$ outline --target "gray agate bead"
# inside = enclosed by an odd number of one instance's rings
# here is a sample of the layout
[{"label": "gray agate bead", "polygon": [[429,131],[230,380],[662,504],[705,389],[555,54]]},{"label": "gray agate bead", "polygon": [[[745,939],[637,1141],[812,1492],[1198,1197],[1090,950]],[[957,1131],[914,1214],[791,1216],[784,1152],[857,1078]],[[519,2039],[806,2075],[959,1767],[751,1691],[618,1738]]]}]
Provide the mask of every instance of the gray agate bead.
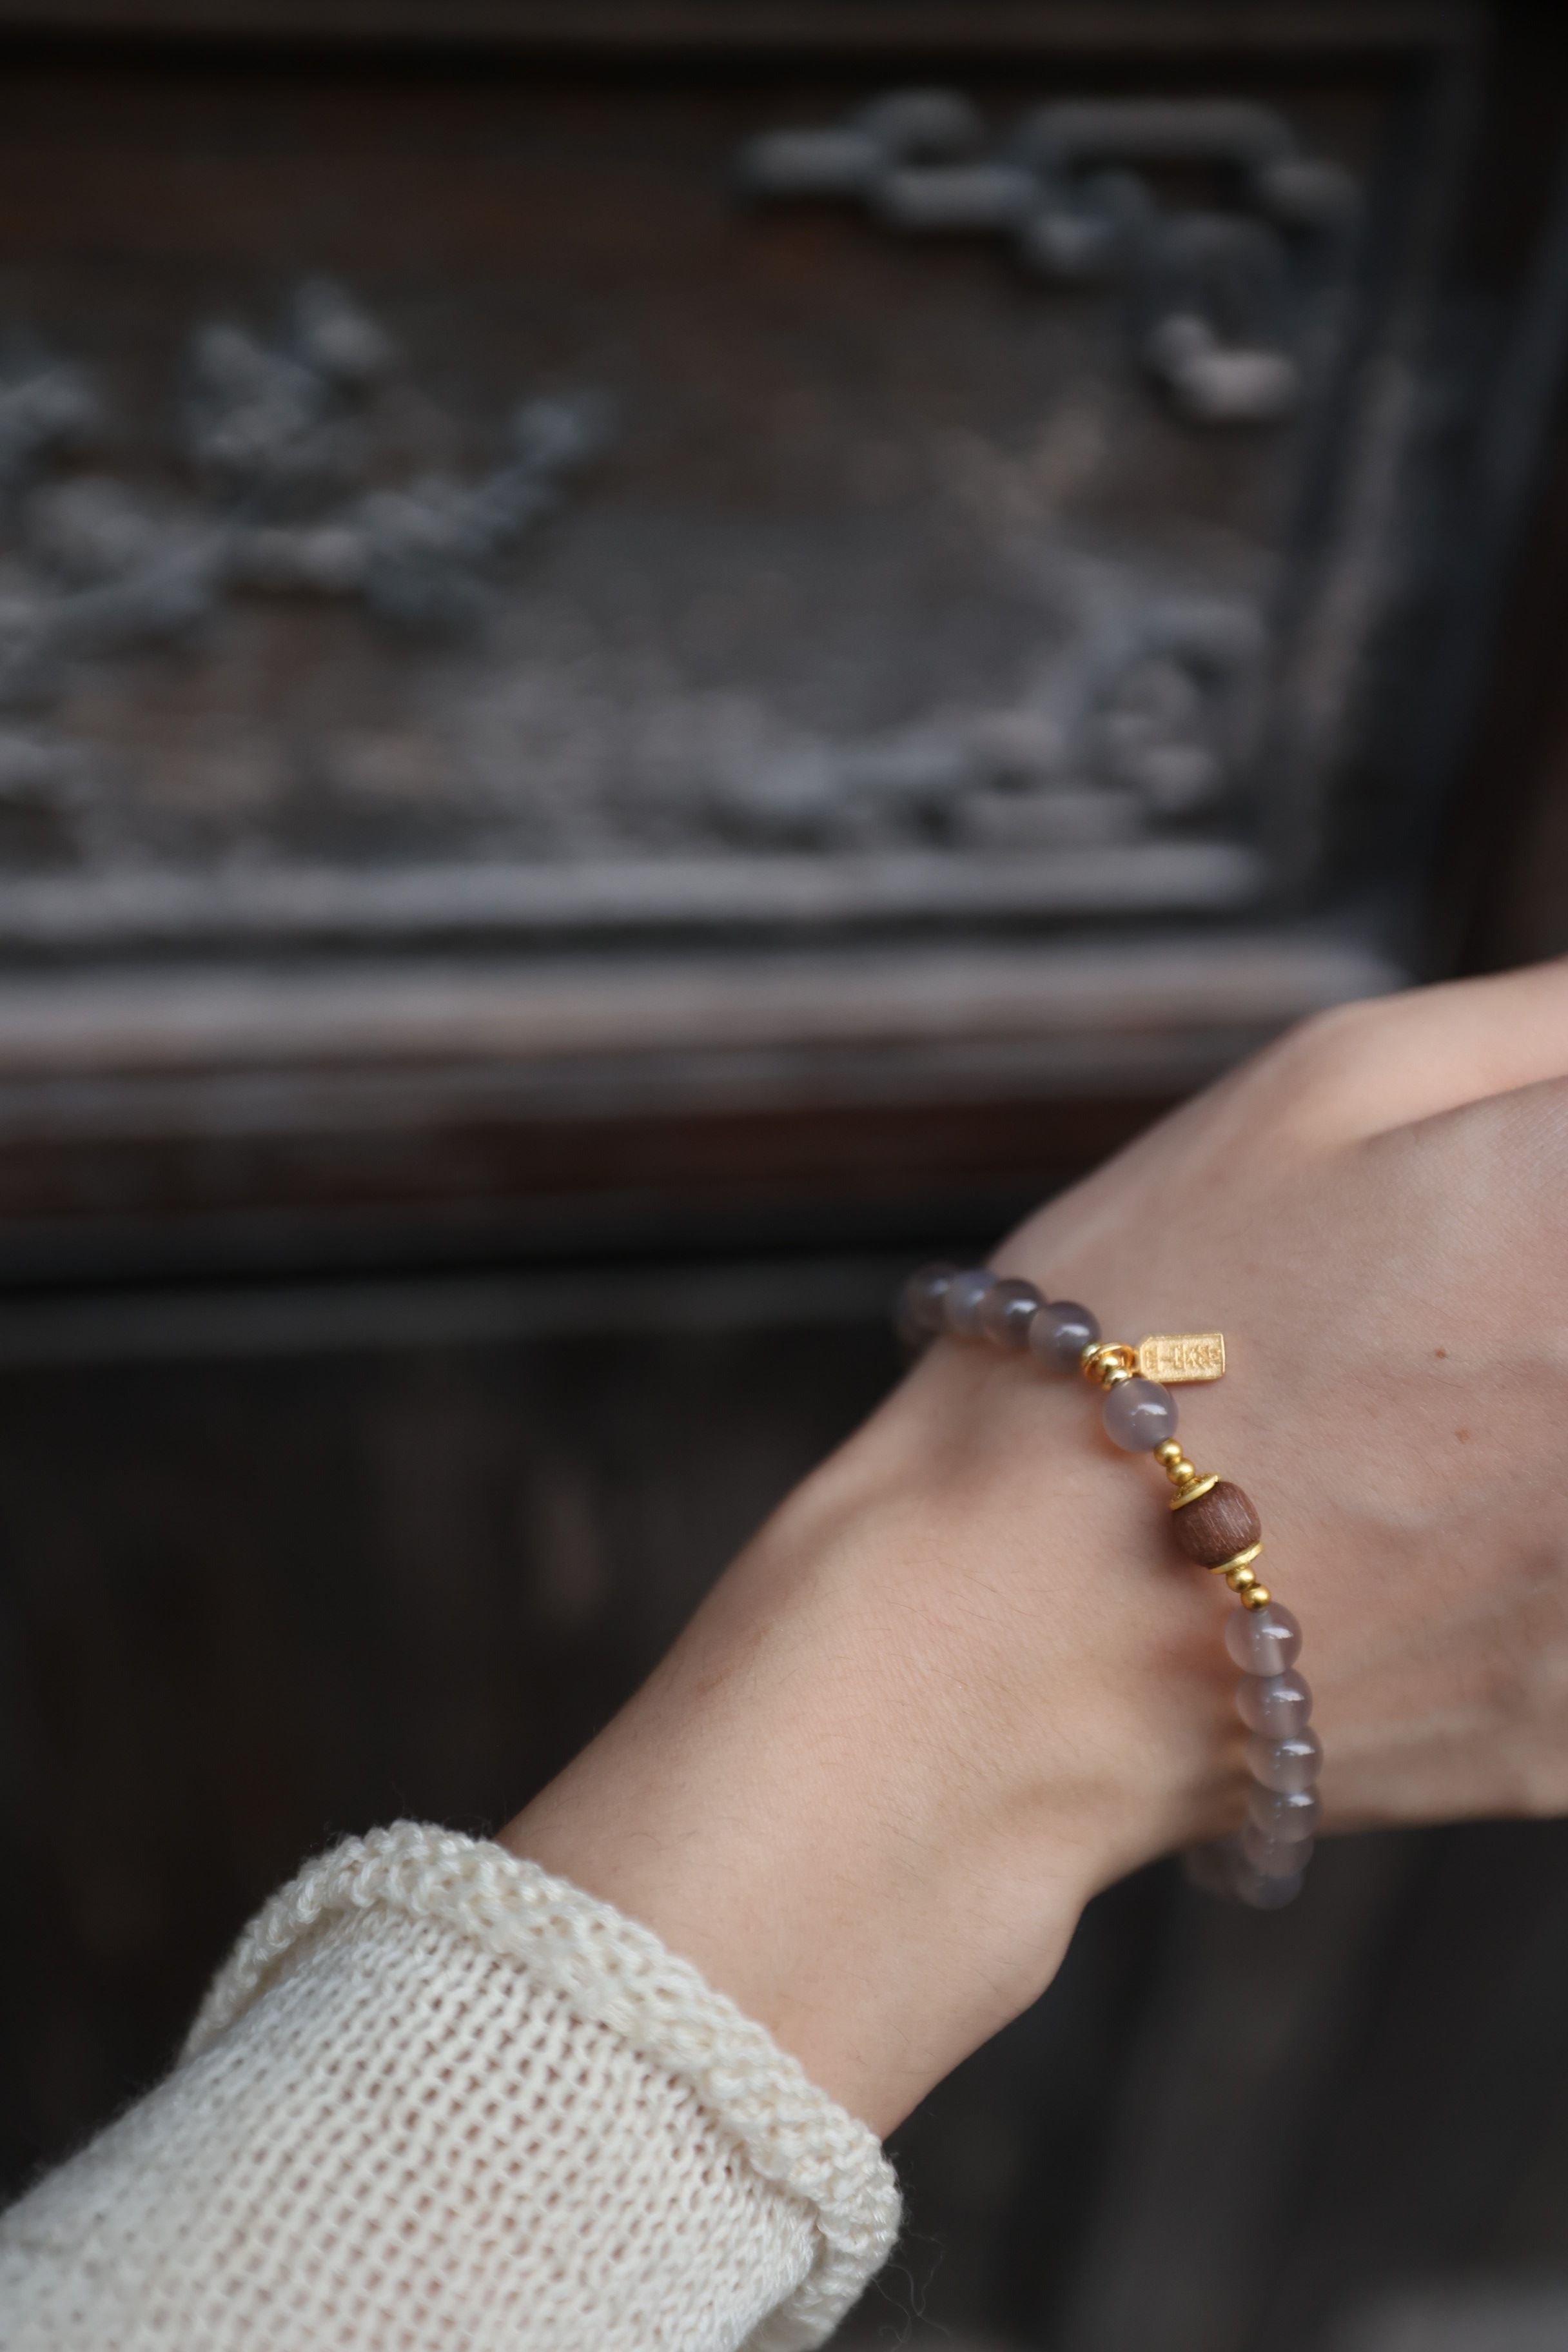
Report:
[{"label": "gray agate bead", "polygon": [[1236,1696],[1237,1709],[1249,1729],[1278,1741],[1289,1738],[1305,1727],[1311,1712],[1310,1689],[1297,1673],[1290,1671],[1270,1677],[1245,1676],[1237,1685]]},{"label": "gray agate bead", "polygon": [[1174,1435],[1178,1419],[1175,1402],[1166,1387],[1138,1374],[1110,1388],[1102,1405],[1102,1420],[1107,1433],[1117,1446],[1130,1452],[1151,1449]]},{"label": "gray agate bead", "polygon": [[1317,1734],[1307,1727],[1280,1739],[1259,1734],[1248,1739],[1246,1751],[1248,1772],[1262,1789],[1281,1792],[1295,1792],[1310,1789],[1317,1780],[1323,1753]]},{"label": "gray agate bead", "polygon": [[1212,1892],[1226,1894],[1253,1908],[1263,1910],[1279,1909],[1292,1901],[1302,1885],[1302,1873],[1299,1869],[1284,1874],[1265,1874],[1247,1861],[1239,1833],[1213,1842],[1194,1858],[1198,1866],[1188,1870],[1193,1883]]},{"label": "gray agate bead", "polygon": [[1098,1320],[1089,1310],[1073,1301],[1060,1300],[1043,1305],[1029,1324],[1026,1343],[1038,1360],[1052,1370],[1074,1370],[1079,1366],[1085,1348],[1098,1343],[1102,1334]]},{"label": "gray agate bead", "polygon": [[950,1265],[941,1263],[925,1265],[909,1276],[900,1292],[896,1318],[899,1334],[908,1346],[917,1347],[943,1328],[943,1297],[956,1270]]},{"label": "gray agate bead", "polygon": [[1304,1874],[1300,1869],[1288,1875],[1268,1875],[1254,1870],[1243,1861],[1236,1869],[1230,1879],[1230,1891],[1235,1897],[1248,1907],[1262,1911],[1279,1910],[1294,1901],[1301,1890]]},{"label": "gray agate bead", "polygon": [[984,1337],[1007,1349],[1020,1349],[1027,1346],[1031,1325],[1045,1302],[1036,1286],[1025,1279],[1006,1277],[998,1278],[979,1304],[977,1328]]},{"label": "gray agate bead", "polygon": [[1238,1846],[1247,1866],[1262,1876],[1280,1878],[1299,1877],[1311,1853],[1311,1839],[1286,1840],[1269,1836],[1248,1819],[1239,1833]]},{"label": "gray agate bead", "polygon": [[1321,1812],[1321,1801],[1315,1789],[1283,1791],[1255,1786],[1248,1795],[1247,1821],[1260,1834],[1281,1845],[1308,1838],[1313,1833]]},{"label": "gray agate bead", "polygon": [[1268,1678],[1283,1673],[1294,1664],[1301,1646],[1300,1627],[1291,1613],[1275,1601],[1258,1611],[1233,1610],[1226,1625],[1225,1639],[1232,1659],[1244,1675]]},{"label": "gray agate bead", "polygon": [[989,1269],[980,1268],[960,1272],[952,1277],[945,1288],[942,1303],[945,1327],[957,1337],[971,1338],[977,1336],[979,1310],[985,1297],[996,1285],[997,1278]]}]

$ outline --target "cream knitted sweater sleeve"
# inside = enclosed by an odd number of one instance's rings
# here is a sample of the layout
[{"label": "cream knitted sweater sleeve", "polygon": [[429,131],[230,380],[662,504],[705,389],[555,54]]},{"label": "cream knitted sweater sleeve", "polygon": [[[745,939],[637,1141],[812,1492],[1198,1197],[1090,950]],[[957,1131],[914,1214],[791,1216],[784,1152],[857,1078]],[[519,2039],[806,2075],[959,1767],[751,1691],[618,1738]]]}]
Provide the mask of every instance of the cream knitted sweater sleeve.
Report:
[{"label": "cream knitted sweater sleeve", "polygon": [[644,1927],[497,1846],[405,1822],[340,1846],[272,1898],[213,1985],[174,2074],[76,2158],[42,2180],[0,2222],[0,2341],[15,2352],[784,2352],[822,2343],[888,2253],[899,2223],[895,2184],[874,2136],[810,2083],[795,2062]]}]

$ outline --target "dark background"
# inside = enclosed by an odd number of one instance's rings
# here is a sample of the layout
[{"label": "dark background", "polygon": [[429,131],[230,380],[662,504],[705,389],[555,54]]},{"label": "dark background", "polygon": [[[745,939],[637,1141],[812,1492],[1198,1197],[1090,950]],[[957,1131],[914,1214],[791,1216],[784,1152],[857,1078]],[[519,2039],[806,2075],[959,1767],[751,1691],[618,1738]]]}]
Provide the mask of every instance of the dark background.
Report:
[{"label": "dark background", "polygon": [[[0,1946],[4,2179],[18,2186],[153,2078],[245,1916],[310,1851],[399,1814],[493,1828],[615,1709],[748,1530],[897,1377],[885,1302],[916,1258],[965,1254],[1285,1022],[1348,994],[1568,949],[1565,668],[1568,56],[1549,10],[1405,6],[698,5],[0,5],[0,1612],[3,1834],[16,1914]],[[910,2235],[854,2326],[858,2337],[1104,2352],[1509,2352],[1568,2334],[1568,1847],[1555,1824],[1342,1843],[1289,1916],[1232,1915],[1152,1871],[1096,1904],[1047,1999],[942,2087],[899,2136]],[[1042,288],[992,237],[899,238],[850,205],[737,201],[740,143],[910,85],[965,89],[993,121],[1075,96],[1256,100],[1354,180],[1357,226],[1339,245],[1288,236],[1281,311],[1226,327],[1300,360],[1300,405],[1283,424],[1196,425],[1140,353],[1161,287]],[[493,470],[518,394],[588,387],[614,408],[608,450],[531,535],[479,557],[439,531],[356,595],[236,586],[200,534],[353,524],[367,493]],[[324,270],[392,334],[399,354],[380,388],[322,413],[285,365],[262,392],[304,401],[300,473],[213,467],[193,443],[194,327],[227,319],[288,361],[290,289]],[[91,373],[97,420],[46,446],[14,422],[57,362]],[[1148,174],[1168,212],[1257,209],[1213,160]],[[1180,633],[1218,600],[1259,633],[1244,673],[1207,667]],[[62,557],[56,492],[86,482],[122,535]],[[1204,793],[1173,805],[1126,743],[1208,757]]]}]

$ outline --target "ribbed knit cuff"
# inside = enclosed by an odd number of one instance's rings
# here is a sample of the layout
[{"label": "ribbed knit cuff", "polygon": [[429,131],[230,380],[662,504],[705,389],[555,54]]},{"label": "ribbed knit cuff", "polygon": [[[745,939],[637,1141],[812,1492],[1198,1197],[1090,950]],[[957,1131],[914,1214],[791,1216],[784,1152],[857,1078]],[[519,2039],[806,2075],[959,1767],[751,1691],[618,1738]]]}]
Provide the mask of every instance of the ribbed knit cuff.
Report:
[{"label": "ribbed knit cuff", "polygon": [[899,2231],[900,2203],[895,2179],[874,2134],[810,2082],[796,2060],[654,1935],[611,1906],[492,1843],[405,1822],[341,1844],[278,1892],[250,1926],[208,1991],[183,2055],[196,2057],[246,2011],[295,1955],[333,1920],[379,1908],[432,1921],[463,1936],[491,1959],[563,1998],[579,2018],[611,2031],[638,2059],[689,2087],[708,2114],[741,2148],[757,2176],[799,2200],[816,2219],[817,2256],[804,2284],[752,2335],[747,2352],[793,2352],[823,2343],[888,2256]]}]

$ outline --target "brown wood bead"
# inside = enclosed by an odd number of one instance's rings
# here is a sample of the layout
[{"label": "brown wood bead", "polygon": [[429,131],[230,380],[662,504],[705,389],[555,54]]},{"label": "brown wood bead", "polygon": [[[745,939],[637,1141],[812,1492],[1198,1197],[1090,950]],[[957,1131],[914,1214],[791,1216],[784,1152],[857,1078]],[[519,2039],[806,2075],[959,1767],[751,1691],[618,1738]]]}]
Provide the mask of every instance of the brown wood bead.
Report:
[{"label": "brown wood bead", "polygon": [[1251,1500],[1238,1486],[1222,1480],[1202,1496],[1175,1509],[1172,1515],[1176,1541],[1187,1557],[1206,1567],[1216,1567],[1261,1538],[1261,1524]]}]

